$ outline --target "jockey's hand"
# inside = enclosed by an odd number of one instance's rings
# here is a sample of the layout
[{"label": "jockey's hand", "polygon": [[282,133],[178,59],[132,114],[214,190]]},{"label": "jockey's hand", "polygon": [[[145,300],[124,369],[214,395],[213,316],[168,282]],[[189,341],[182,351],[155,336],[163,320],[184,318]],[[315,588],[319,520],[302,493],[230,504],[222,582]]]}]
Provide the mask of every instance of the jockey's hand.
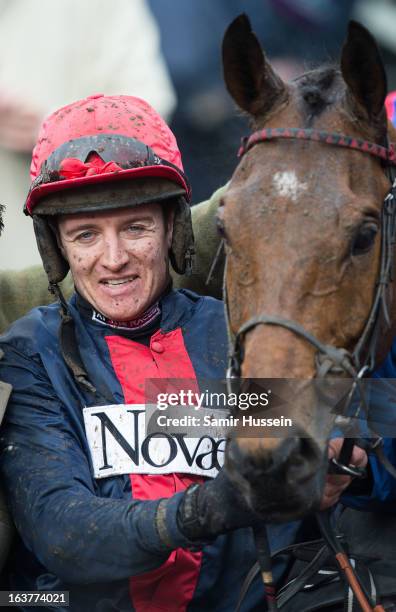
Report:
[{"label": "jockey's hand", "polygon": [[[352,477],[346,475],[328,474],[326,478],[325,486],[321,502],[320,510],[324,510],[329,508],[338,502],[340,497],[345,489],[352,483]],[[350,462],[351,466],[362,468],[366,467],[368,460],[367,453],[355,444]],[[328,454],[329,461],[333,458],[338,459],[344,439],[342,438],[335,438],[329,441]]]},{"label": "jockey's hand", "polygon": [[221,470],[216,478],[199,485],[193,485],[187,489],[179,506],[177,519],[179,527],[183,534],[192,541],[201,540],[210,540],[217,536],[242,527],[250,527],[261,521],[259,517],[250,509],[238,489],[229,479],[224,470]]}]

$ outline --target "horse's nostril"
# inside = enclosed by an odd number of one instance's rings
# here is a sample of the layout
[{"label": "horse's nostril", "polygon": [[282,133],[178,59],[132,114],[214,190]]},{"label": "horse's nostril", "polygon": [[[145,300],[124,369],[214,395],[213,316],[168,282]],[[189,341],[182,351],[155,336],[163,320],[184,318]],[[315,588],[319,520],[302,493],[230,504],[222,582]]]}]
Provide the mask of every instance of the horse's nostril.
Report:
[{"label": "horse's nostril", "polygon": [[317,443],[313,438],[309,437],[300,438],[300,454],[308,461],[314,461],[321,457],[321,452],[319,447]]},{"label": "horse's nostril", "polygon": [[266,477],[273,479],[280,479],[285,483],[301,483],[309,479],[319,470],[322,458],[319,447],[312,438],[292,437],[281,440],[278,446],[270,451],[263,448],[255,454],[247,452],[234,440],[228,445],[226,459],[226,470],[232,478],[239,481],[245,480],[249,483],[253,483]]},{"label": "horse's nostril", "polygon": [[[255,456],[246,451],[234,440],[229,443],[227,448],[226,461],[225,465],[228,472],[231,474],[236,471],[242,476],[248,477],[257,466],[257,460]],[[265,461],[260,461],[263,465],[264,467]]]},{"label": "horse's nostril", "polygon": [[298,460],[299,456],[300,442],[299,438],[289,438],[282,440],[274,451],[269,451],[263,448],[255,454],[247,452],[235,441],[230,442],[227,450],[226,461],[226,469],[231,474],[238,472],[240,476],[245,478],[251,482],[265,474],[269,475],[280,470],[294,459]]},{"label": "horse's nostril", "polygon": [[316,442],[311,438],[299,438],[298,450],[290,458],[288,466],[288,480],[291,482],[302,482],[312,477],[312,474],[318,470],[320,465],[322,455]]},{"label": "horse's nostril", "polygon": [[299,458],[300,454],[300,439],[295,437],[291,437],[283,440],[279,446],[275,450],[273,454],[272,466],[271,467],[275,469]]}]

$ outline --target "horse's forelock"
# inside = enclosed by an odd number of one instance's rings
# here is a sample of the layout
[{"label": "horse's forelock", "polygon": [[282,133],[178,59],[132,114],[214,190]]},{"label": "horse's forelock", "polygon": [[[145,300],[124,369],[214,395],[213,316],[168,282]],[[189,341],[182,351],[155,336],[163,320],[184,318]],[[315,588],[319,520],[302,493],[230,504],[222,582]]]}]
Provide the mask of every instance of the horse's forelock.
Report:
[{"label": "horse's forelock", "polygon": [[307,71],[303,74],[296,77],[293,81],[298,84],[302,88],[312,86],[320,87],[321,90],[326,91],[333,85],[335,78],[340,76],[340,70],[336,65],[330,64],[323,65],[314,67]]},{"label": "horse's forelock", "polygon": [[356,114],[356,109],[353,105],[348,103],[348,87],[343,78],[340,69],[335,65],[329,64],[315,68],[294,79],[293,82],[297,87],[298,95],[302,103],[303,108],[307,123],[310,124],[321,115],[323,111],[342,100],[345,107],[355,125],[357,120],[361,125],[367,129],[367,137],[385,146],[386,146],[386,134],[387,126],[385,109],[375,117],[368,117],[364,112],[357,117]]},{"label": "horse's forelock", "polygon": [[312,70],[295,79],[294,82],[297,86],[298,94],[303,102],[304,110],[307,118],[310,122],[317,117],[329,106],[335,102],[344,90],[342,78],[340,72],[335,66],[327,65]]}]

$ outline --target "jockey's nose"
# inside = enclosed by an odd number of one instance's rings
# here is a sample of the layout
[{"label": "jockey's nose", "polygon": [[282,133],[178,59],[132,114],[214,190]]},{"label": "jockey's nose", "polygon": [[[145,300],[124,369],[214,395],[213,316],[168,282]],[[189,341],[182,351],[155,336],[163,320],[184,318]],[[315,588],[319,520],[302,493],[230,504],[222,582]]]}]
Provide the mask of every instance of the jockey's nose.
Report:
[{"label": "jockey's nose", "polygon": [[112,271],[116,271],[124,267],[129,262],[129,256],[121,238],[114,232],[109,232],[106,238],[101,257],[101,262],[102,266]]}]

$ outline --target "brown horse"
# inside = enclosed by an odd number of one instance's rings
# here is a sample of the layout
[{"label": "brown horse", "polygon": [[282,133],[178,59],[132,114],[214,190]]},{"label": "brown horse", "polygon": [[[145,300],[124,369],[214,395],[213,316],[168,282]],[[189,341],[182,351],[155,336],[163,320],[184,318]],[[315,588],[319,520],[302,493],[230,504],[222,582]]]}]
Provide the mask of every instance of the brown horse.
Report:
[{"label": "brown horse", "polygon": [[[291,321],[326,345],[353,351],[365,327],[375,294],[380,266],[381,242],[381,215],[384,199],[392,186],[380,159],[363,151],[312,140],[278,138],[257,143],[245,152],[234,174],[219,211],[218,223],[226,241],[227,266],[225,282],[231,332],[235,335],[246,322],[257,316]],[[387,125],[384,103],[386,92],[386,77],[375,40],[365,28],[351,21],[342,53],[340,67],[327,66],[308,72],[286,85],[271,68],[245,16],[240,16],[229,27],[223,40],[223,61],[226,86],[239,107],[251,116],[252,132],[266,128],[290,128],[319,129],[387,146],[387,139],[396,140],[393,128]],[[227,465],[230,475],[243,489],[254,508],[258,503],[251,495],[250,483],[259,478],[267,494],[266,506],[258,508],[270,519],[287,520],[298,517],[317,507],[323,487],[327,464],[327,446],[334,415],[319,409],[315,402],[300,401],[298,392],[291,412],[296,434],[292,437],[240,437],[230,444]],[[248,378],[284,378],[297,380],[295,389],[301,389],[317,374],[316,349],[305,336],[281,325],[260,322],[242,335],[241,376]],[[377,364],[389,348],[395,329],[387,328],[376,348]],[[386,291],[389,305],[394,304],[393,284]]]}]

